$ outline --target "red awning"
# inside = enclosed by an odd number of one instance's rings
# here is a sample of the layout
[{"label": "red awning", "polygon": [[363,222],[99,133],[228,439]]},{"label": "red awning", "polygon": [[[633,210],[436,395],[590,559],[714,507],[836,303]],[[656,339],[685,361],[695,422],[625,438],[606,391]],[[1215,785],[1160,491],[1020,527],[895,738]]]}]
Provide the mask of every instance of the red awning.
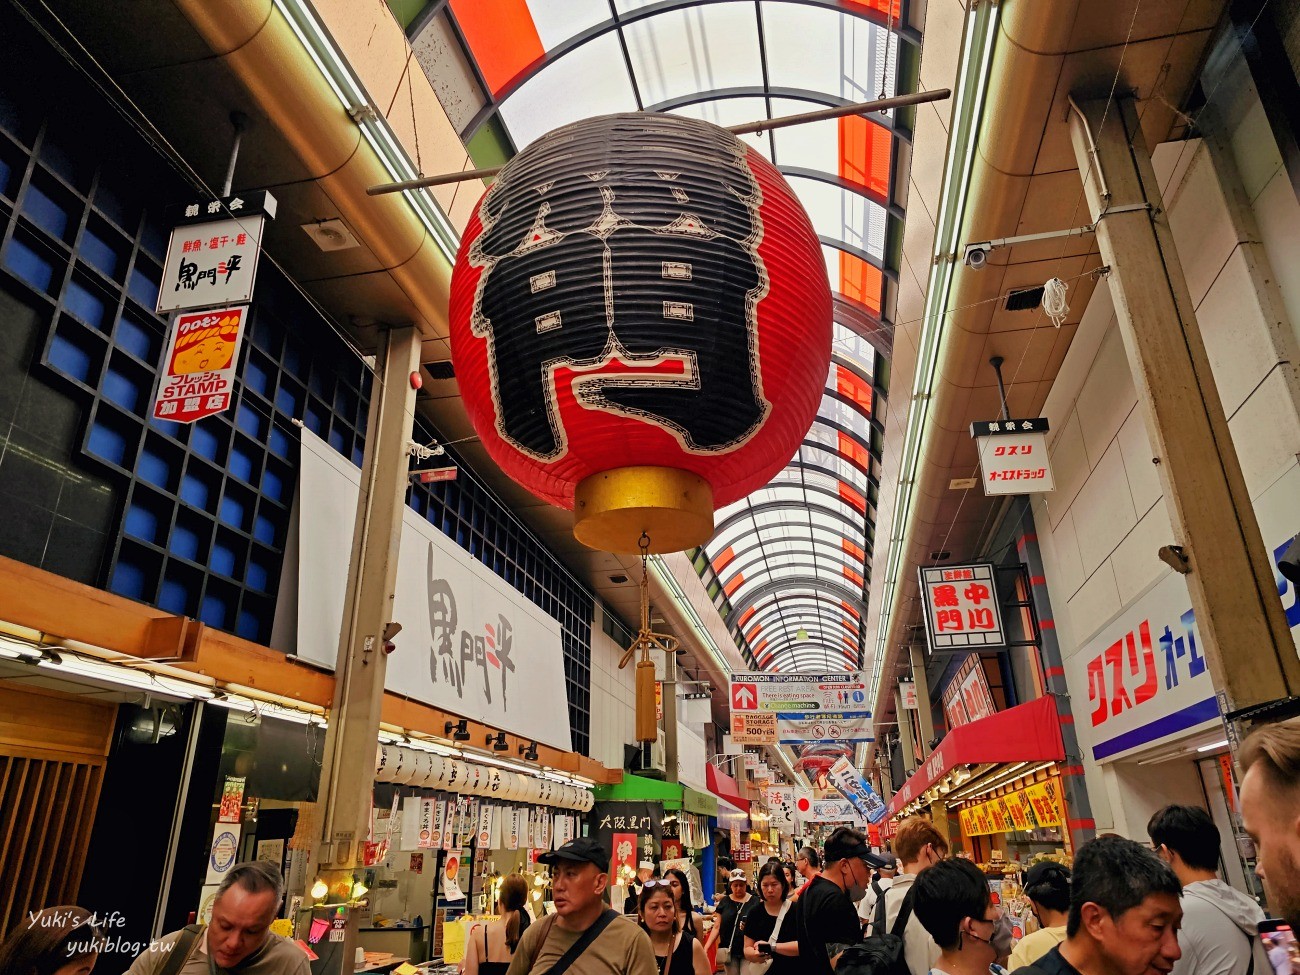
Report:
[{"label": "red awning", "polygon": [[711,792],[730,803],[742,811],[748,813],[750,806],[749,800],[741,798],[739,785],[733,777],[722,772],[710,764],[706,766],[706,784]]},{"label": "red awning", "polygon": [[1062,761],[1065,757],[1055,696],[1046,695],[1038,699],[955,728],[948,733],[926,761],[893,796],[887,810],[892,817],[956,767],[962,765],[999,764],[1025,762]]}]

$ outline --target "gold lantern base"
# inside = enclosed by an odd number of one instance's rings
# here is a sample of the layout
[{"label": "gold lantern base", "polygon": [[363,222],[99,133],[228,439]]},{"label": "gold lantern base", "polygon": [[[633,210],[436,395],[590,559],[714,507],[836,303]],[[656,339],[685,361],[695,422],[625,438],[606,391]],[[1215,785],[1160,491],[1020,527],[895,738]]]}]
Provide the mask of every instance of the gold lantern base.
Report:
[{"label": "gold lantern base", "polygon": [[714,530],[712,490],[707,481],[697,475],[680,469],[656,466],[630,466],[606,471],[586,477],[575,488],[575,537],[590,548],[616,553],[637,553],[643,533],[651,538],[649,553],[677,552],[701,545],[710,538]]}]

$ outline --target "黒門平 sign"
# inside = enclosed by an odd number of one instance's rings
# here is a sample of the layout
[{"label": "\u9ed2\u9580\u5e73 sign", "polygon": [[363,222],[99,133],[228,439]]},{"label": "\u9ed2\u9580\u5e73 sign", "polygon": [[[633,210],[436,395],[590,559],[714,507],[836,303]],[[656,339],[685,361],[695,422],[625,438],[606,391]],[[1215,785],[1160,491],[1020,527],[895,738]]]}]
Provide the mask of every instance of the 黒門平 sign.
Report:
[{"label": "\u9ed2\u9580\u5e73 sign", "polygon": [[160,313],[243,304],[251,301],[265,220],[275,214],[275,200],[269,193],[257,192],[211,201],[185,203],[170,209],[169,214],[174,225],[166,254],[156,310]]},{"label": "\u9ed2\u9580\u5e73 sign", "polygon": [[1001,648],[1006,642],[992,563],[939,567],[920,567],[919,573],[927,636],[931,652],[949,652],[961,650]]},{"label": "\u9ed2\u9580\u5e73 sign", "polygon": [[1024,419],[1012,419],[971,423],[971,435],[975,440],[980,461],[983,485],[986,496],[1016,495],[1054,491],[1054,480],[1046,444],[1048,422],[1045,417]]}]

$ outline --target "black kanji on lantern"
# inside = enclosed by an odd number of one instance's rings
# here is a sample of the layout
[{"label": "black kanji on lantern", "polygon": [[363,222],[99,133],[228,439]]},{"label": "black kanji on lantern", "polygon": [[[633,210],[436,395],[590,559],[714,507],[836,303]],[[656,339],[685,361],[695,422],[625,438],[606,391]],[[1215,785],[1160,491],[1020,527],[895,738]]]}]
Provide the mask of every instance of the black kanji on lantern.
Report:
[{"label": "black kanji on lantern", "polygon": [[587,408],[644,418],[674,432],[688,450],[709,454],[739,446],[760,427],[770,408],[762,393],[755,334],[756,306],[767,291],[767,276],[757,250],[762,237],[761,192],[746,159],[747,147],[725,130],[694,119],[638,114],[589,119],[552,132],[514,158],[485,197],[479,211],[484,230],[470,247],[469,262],[482,270],[474,303],[473,332],[488,339],[492,390],[501,436],[527,454],[547,461],[565,454],[568,436],[558,410],[556,370],[572,369],[574,397]]}]

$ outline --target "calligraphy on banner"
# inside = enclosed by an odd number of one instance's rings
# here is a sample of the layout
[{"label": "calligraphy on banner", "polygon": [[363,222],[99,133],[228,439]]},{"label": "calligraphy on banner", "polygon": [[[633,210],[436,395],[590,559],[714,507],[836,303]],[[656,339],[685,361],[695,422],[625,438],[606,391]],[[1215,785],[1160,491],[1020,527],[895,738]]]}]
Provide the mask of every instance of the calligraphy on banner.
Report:
[{"label": "calligraphy on banner", "polygon": [[[664,810],[661,803],[638,801],[608,801],[595,803],[589,815],[593,837],[612,854],[611,870],[616,870],[629,861],[633,866],[642,859],[654,859],[649,853],[660,848],[663,836],[662,825]],[[633,845],[630,851],[626,847],[629,842]]]},{"label": "calligraphy on banner", "polygon": [[883,801],[862,776],[847,757],[842,757],[827,771],[827,782],[838,791],[871,823],[879,822],[886,815],[887,809]]}]

